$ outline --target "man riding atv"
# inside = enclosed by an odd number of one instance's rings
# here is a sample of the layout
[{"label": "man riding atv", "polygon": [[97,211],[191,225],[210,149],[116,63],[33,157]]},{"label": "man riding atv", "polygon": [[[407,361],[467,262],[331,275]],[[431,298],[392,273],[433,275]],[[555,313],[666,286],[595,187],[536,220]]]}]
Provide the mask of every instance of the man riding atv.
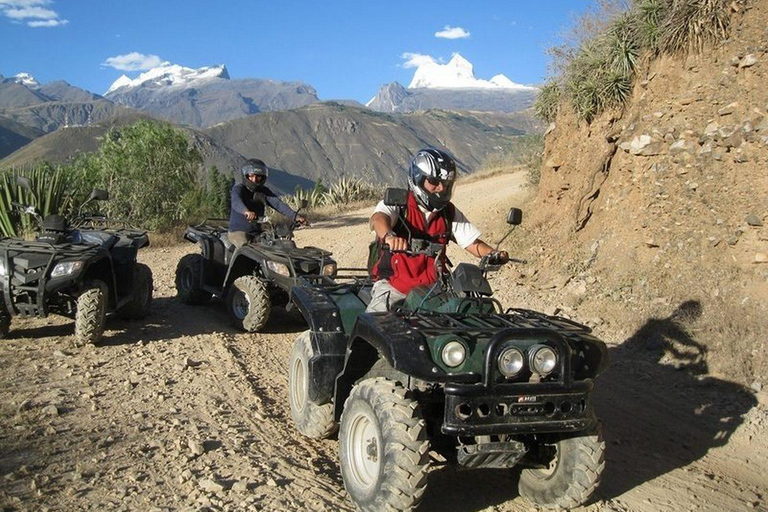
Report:
[{"label": "man riding atv", "polygon": [[[447,152],[436,149],[422,149],[412,158],[408,172],[408,183],[409,189],[407,206],[403,216],[406,222],[401,222],[398,208],[379,202],[370,220],[371,228],[375,231],[381,250],[371,272],[375,282],[371,293],[372,297],[367,309],[368,313],[386,311],[394,304],[404,300],[410,290],[416,287],[434,283],[438,278],[435,261],[438,257],[441,265],[445,265],[445,247],[451,239],[478,258],[494,253],[494,249],[480,239],[480,232],[450,201],[456,176],[456,167],[453,159]],[[444,246],[437,257],[424,254],[412,255],[406,253],[409,235]],[[499,251],[497,258],[500,265],[506,263],[509,258],[506,251]]]},{"label": "man riding atv", "polygon": [[241,169],[241,182],[236,182],[231,189],[231,205],[228,229],[229,229],[228,238],[236,247],[241,247],[247,243],[250,238],[260,233],[260,227],[256,220],[265,216],[265,204],[289,218],[293,218],[301,225],[307,224],[306,217],[298,214],[287,205],[271,190],[265,184],[268,177],[268,169],[264,162],[258,159],[248,159]]}]

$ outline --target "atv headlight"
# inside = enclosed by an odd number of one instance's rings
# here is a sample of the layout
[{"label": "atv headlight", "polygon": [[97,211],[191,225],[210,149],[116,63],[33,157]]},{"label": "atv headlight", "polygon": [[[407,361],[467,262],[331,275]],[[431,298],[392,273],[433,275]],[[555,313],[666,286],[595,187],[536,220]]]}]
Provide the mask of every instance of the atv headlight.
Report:
[{"label": "atv headlight", "polygon": [[460,365],[465,361],[467,350],[463,343],[457,340],[453,340],[445,344],[441,352],[442,361],[443,361],[445,365],[452,368]]},{"label": "atv headlight", "polygon": [[79,270],[80,270],[83,265],[83,261],[68,261],[58,263],[53,269],[51,273],[51,277],[58,277],[63,276],[70,275]]},{"label": "atv headlight", "polygon": [[556,369],[558,361],[557,354],[551,347],[545,345],[535,345],[529,349],[529,363],[533,371],[543,376],[547,375]]},{"label": "atv headlight", "polygon": [[335,275],[337,271],[337,264],[334,262],[330,263],[325,264],[322,268],[321,275],[327,276],[331,276],[331,277]]},{"label": "atv headlight", "polygon": [[502,375],[506,377],[513,377],[519,373],[524,368],[524,357],[522,352],[516,347],[508,347],[501,351],[498,357],[498,368]]},{"label": "atv headlight", "polygon": [[290,273],[289,268],[285,264],[268,260],[266,261],[267,267],[270,271],[275,273],[286,277],[290,277]]}]

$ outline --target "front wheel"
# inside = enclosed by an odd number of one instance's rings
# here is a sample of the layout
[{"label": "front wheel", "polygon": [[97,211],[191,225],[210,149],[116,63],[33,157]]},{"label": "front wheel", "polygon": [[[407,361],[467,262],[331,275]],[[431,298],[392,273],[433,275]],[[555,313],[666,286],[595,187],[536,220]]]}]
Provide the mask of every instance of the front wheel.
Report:
[{"label": "front wheel", "polygon": [[539,446],[540,461],[548,467],[541,469],[525,469],[521,472],[518,488],[521,496],[544,508],[558,509],[563,508],[568,509],[583,505],[591,496],[599,484],[604,467],[604,453],[605,445],[599,424],[596,428],[577,437],[565,438]]},{"label": "front wheel", "polygon": [[332,402],[319,405],[310,401],[308,395],[308,389],[311,378],[309,366],[309,361],[312,355],[310,331],[306,330],[295,341],[289,361],[289,372],[288,393],[292,417],[299,432],[307,437],[319,439],[328,438],[336,432],[338,425],[334,419]]},{"label": "front wheel", "polygon": [[100,339],[103,333],[106,314],[108,287],[102,280],[93,280],[85,284],[84,291],[77,297],[75,320],[75,333],[74,340],[76,346],[82,346],[86,344],[96,344]]},{"label": "front wheel", "polygon": [[122,307],[120,312],[120,316],[127,319],[141,319],[146,317],[150,311],[153,293],[153,278],[152,271],[147,265],[136,263],[134,268],[132,280],[132,295],[131,300]]},{"label": "front wheel", "polygon": [[383,378],[374,378],[362,381],[354,387],[344,406],[339,433],[339,443],[341,471],[345,487],[351,498],[361,510],[374,512],[389,510],[410,511],[421,502],[426,488],[430,446],[427,438],[426,425],[417,404],[402,386]]},{"label": "front wheel", "polygon": [[266,282],[255,276],[250,275],[237,278],[231,285],[227,298],[228,309],[233,319],[234,324],[239,328],[248,332],[259,332],[266,324],[271,311],[271,304]]}]

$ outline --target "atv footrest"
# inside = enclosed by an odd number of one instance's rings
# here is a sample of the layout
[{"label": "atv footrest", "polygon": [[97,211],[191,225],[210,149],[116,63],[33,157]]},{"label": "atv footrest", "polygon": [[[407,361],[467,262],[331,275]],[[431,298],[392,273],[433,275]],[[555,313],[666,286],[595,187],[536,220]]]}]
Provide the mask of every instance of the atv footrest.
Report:
[{"label": "atv footrest", "polygon": [[26,317],[44,317],[45,315],[44,311],[36,304],[15,303],[15,306],[18,311],[19,316]]},{"label": "atv footrest", "polygon": [[515,466],[520,459],[526,454],[527,450],[524,443],[514,442],[494,442],[475,445],[460,445],[457,449],[457,459],[459,464],[465,467],[472,468],[509,468]]}]

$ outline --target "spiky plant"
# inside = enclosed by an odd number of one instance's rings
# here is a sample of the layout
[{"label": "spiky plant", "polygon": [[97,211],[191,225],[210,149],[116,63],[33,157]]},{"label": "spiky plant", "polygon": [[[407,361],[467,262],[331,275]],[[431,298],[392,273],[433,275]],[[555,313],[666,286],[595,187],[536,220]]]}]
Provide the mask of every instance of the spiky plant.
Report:
[{"label": "spiky plant", "polygon": [[673,0],[669,14],[662,25],[661,50],[672,53],[691,52],[701,52],[707,45],[725,38],[727,34],[730,16],[727,2],[723,0]]},{"label": "spiky plant", "polygon": [[556,117],[559,109],[560,95],[560,87],[555,81],[550,81],[543,86],[538,96],[534,107],[536,116],[548,122],[552,122]]},{"label": "spiky plant", "polygon": [[[34,220],[28,215],[21,214],[15,205],[22,205],[33,206],[42,217],[52,214],[68,214],[71,210],[73,197],[67,193],[71,188],[71,179],[64,168],[52,166],[45,163],[29,170],[14,170],[2,172],[0,180],[0,232],[5,236],[20,236],[21,234],[33,232],[37,227]],[[16,180],[17,176],[23,176],[29,179],[30,189],[19,186]]]}]

